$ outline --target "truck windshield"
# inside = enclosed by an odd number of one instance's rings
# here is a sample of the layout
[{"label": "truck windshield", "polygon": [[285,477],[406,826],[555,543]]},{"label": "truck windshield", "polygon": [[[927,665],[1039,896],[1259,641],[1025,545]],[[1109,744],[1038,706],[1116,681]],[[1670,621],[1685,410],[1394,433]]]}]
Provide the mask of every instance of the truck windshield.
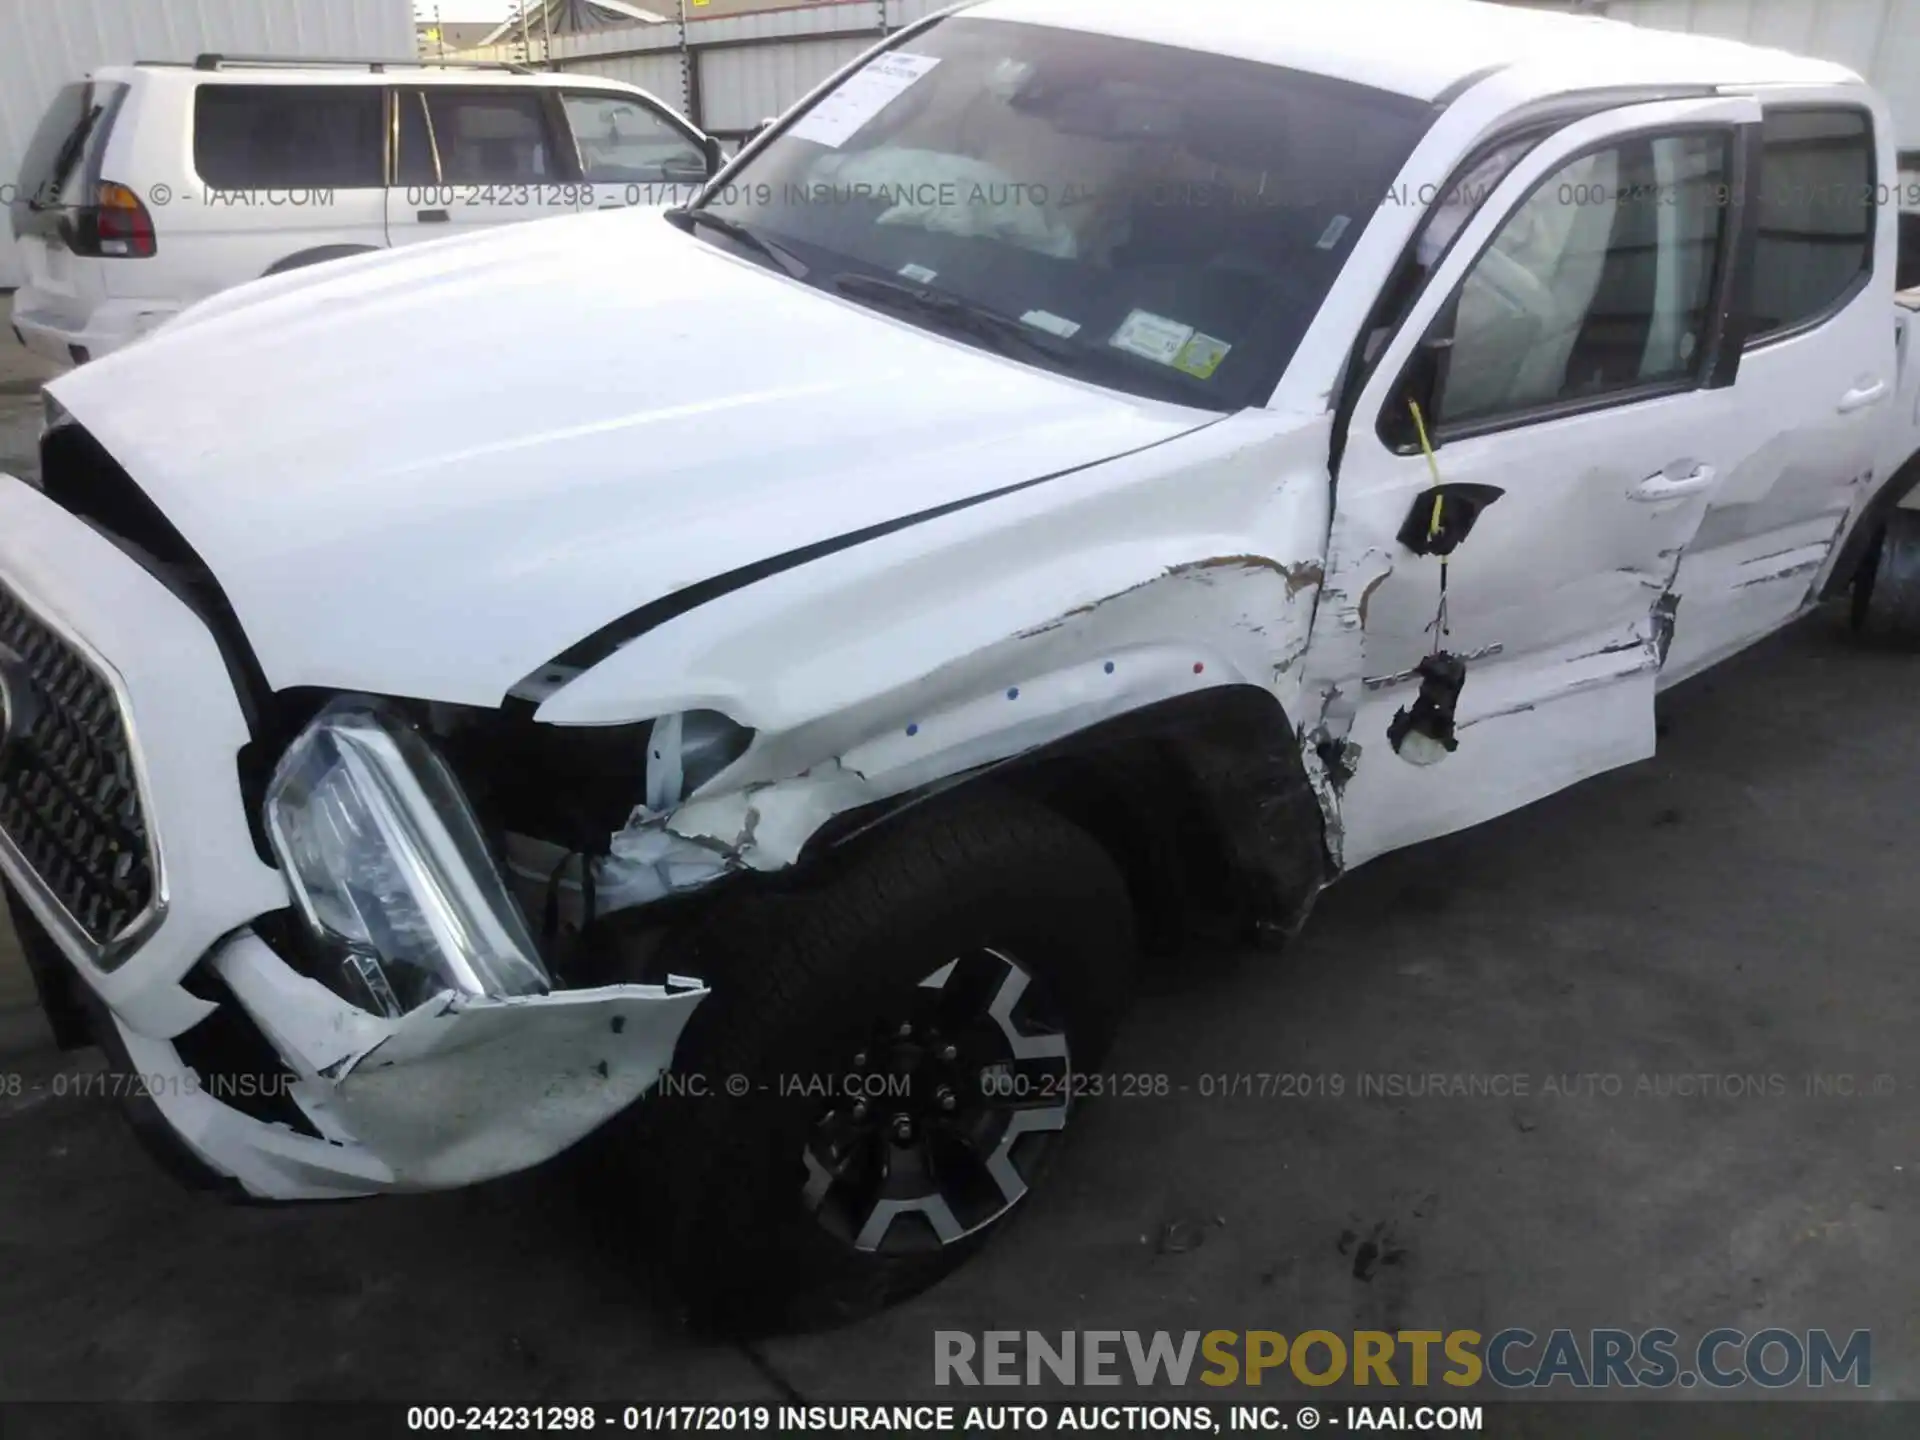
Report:
[{"label": "truck windshield", "polygon": [[1204,52],[1028,24],[957,17],[943,21],[870,62],[793,120],[682,223],[885,314],[1097,384],[1223,412],[1264,403],[1346,259],[1435,113],[1425,102],[1315,75]]}]

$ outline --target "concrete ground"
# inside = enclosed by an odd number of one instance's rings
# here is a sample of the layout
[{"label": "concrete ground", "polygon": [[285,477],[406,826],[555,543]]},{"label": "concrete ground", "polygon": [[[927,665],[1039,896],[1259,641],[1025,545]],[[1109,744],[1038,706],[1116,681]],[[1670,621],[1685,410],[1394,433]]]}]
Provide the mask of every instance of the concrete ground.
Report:
[{"label": "concrete ground", "polygon": [[[1711,1327],[1872,1330],[1875,1396],[1920,1399],[1920,905],[1914,904],[1920,785],[1914,752],[1920,659],[1861,647],[1825,612],[1665,698],[1661,755],[1464,835],[1375,862],[1330,891],[1305,936],[1282,957],[1202,957],[1154,975],[1110,1068],[1168,1078],[1165,1097],[1110,1100],[1085,1110],[1051,1180],[1006,1235],[946,1285],[885,1317],[837,1332],[735,1347],[690,1339],[649,1267],[648,1238],[574,1192],[564,1167],[465,1192],[321,1207],[232,1208],[183,1193],[147,1161],[104,1098],[53,1098],[50,1077],[98,1061],[53,1053],[10,949],[0,948],[0,1078],[20,1076],[19,1094],[0,1093],[0,1397],[769,1400],[1019,1399],[1022,1393],[933,1391],[936,1329],[1528,1329],[1670,1326],[1691,1339]],[[1524,1081],[1526,1098],[1359,1098],[1360,1077],[1411,1073]],[[1308,1097],[1212,1094],[1205,1075],[1304,1076]],[[15,399],[0,356],[0,436]]]}]

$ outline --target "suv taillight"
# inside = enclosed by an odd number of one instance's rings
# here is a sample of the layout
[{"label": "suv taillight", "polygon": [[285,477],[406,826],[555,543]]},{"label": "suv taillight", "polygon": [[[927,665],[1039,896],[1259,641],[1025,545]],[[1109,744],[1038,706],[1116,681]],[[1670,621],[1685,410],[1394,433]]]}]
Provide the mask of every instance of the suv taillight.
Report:
[{"label": "suv taillight", "polygon": [[93,204],[80,209],[68,238],[70,247],[76,255],[118,258],[141,258],[155,256],[157,245],[151,216],[139,197],[130,188],[114,182],[101,181],[96,188]]}]

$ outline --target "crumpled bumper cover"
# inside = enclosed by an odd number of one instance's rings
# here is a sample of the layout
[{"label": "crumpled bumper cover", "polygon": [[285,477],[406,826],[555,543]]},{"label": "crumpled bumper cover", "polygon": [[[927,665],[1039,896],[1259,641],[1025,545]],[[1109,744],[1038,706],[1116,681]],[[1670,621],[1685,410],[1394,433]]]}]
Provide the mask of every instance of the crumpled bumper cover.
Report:
[{"label": "crumpled bumper cover", "polygon": [[252,932],[243,932],[219,947],[209,963],[295,1076],[260,1076],[257,1084],[282,1082],[319,1133],[316,1137],[253,1118],[226,1104],[183,1063],[175,1047],[116,1024],[141,1090],[199,1163],[262,1199],[312,1199],[461,1186],[534,1166],[554,1156],[639,1099],[668,1067],[684,1024],[707,992],[695,982],[619,985],[533,997],[485,998],[445,993],[405,1016],[390,1020],[358,1009],[292,968]]}]

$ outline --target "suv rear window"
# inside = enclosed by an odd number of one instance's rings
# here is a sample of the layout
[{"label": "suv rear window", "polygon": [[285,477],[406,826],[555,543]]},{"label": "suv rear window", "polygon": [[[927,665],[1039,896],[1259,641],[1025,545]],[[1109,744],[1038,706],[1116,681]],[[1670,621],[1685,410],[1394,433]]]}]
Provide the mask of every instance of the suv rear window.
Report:
[{"label": "suv rear window", "polygon": [[37,230],[36,218],[61,206],[86,203],[86,196],[99,179],[100,160],[116,112],[128,88],[124,84],[82,81],[69,84],[58,91],[27,144],[12,203],[12,226],[16,236]]},{"label": "suv rear window", "polygon": [[205,183],[216,188],[242,189],[327,187],[376,188],[384,185],[383,88],[376,85],[207,85],[199,86],[195,101],[193,153],[196,172]]}]

